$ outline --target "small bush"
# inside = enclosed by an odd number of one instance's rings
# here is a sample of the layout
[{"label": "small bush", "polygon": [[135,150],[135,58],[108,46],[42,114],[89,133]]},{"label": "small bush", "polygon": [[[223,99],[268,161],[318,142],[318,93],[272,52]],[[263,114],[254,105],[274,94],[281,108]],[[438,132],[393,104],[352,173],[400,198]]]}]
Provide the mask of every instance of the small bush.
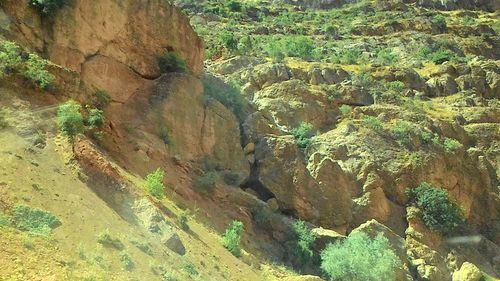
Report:
[{"label": "small bush", "polygon": [[211,172],[204,172],[201,176],[197,177],[194,184],[197,189],[204,192],[210,193],[215,189],[216,185],[217,174],[215,172],[209,171]]},{"label": "small bush", "polygon": [[438,15],[434,15],[431,20],[432,23],[436,24],[437,27],[441,30],[443,30],[447,28],[447,24],[446,19],[443,15],[437,14]]},{"label": "small bush", "polygon": [[273,41],[266,45],[265,50],[273,62],[283,62],[285,58],[285,54],[282,46],[280,42],[278,41]]},{"label": "small bush", "polygon": [[55,76],[48,72],[45,68],[49,63],[48,61],[41,58],[35,54],[29,54],[28,62],[27,60],[26,65],[26,69],[24,73],[24,76],[41,88],[46,89],[51,85],[52,85],[55,80]]},{"label": "small bush", "polygon": [[266,208],[262,207],[256,207],[251,210],[252,217],[256,224],[262,227],[264,227],[268,226],[270,218],[270,213]]},{"label": "small bush", "polygon": [[235,36],[234,33],[231,32],[226,30],[224,30],[219,33],[219,39],[221,43],[226,49],[230,51],[234,51],[237,50],[238,46],[238,41]]},{"label": "small bush", "polygon": [[296,36],[294,37],[288,37],[283,40],[284,49],[287,55],[293,57],[297,57],[301,58],[305,60],[309,60],[313,58],[314,48],[315,50],[315,44],[312,40],[307,37],[303,36]]},{"label": "small bush", "polygon": [[22,56],[21,58],[22,50],[16,43],[8,41],[3,41],[5,42],[0,43],[0,78],[5,75],[7,75],[16,72],[20,68],[23,61]]},{"label": "small bush", "polygon": [[337,38],[339,35],[339,31],[338,27],[332,24],[328,24],[330,25],[326,25],[323,30],[325,34],[326,35],[332,38]]},{"label": "small bush", "polygon": [[27,231],[35,234],[46,235],[51,234],[52,229],[54,229],[61,225],[60,221],[54,214],[40,209],[34,208],[24,205],[18,205],[14,208],[12,220],[16,228],[22,231]]},{"label": "small bush", "polygon": [[443,142],[443,146],[446,152],[451,153],[461,148],[462,146],[462,145],[458,140],[451,138],[445,138]]},{"label": "small bush", "polygon": [[370,129],[378,133],[384,132],[383,131],[384,129],[382,121],[376,117],[370,116],[366,116],[363,120],[363,124]]},{"label": "small bush", "polygon": [[177,221],[179,225],[181,228],[182,229],[186,231],[189,230],[189,226],[188,223],[190,214],[189,210],[184,210],[186,211],[182,211],[178,216]]},{"label": "small bush", "polygon": [[159,136],[161,140],[162,140],[165,145],[171,144],[171,141],[170,132],[168,128],[164,126],[163,125],[160,129]]},{"label": "small bush", "polygon": [[239,257],[241,255],[241,251],[240,246],[241,235],[244,230],[244,225],[241,221],[233,220],[229,226],[226,230],[223,236],[223,244],[225,248],[235,256]]},{"label": "small bush", "polygon": [[30,4],[41,12],[46,15],[52,15],[60,9],[66,4],[67,0],[30,0]]},{"label": "small bush", "polygon": [[108,247],[113,248],[119,250],[123,250],[124,246],[120,239],[112,237],[112,236],[109,231],[110,230],[105,230],[97,235],[97,242],[105,247]]},{"label": "small bush", "polygon": [[304,266],[311,263],[313,260],[314,255],[312,250],[312,246],[316,239],[316,237],[309,228],[304,221],[298,220],[293,225],[293,230],[294,238],[291,251],[291,256],[298,260],[300,265]]},{"label": "small bush", "polygon": [[0,210],[0,228],[6,226],[10,226],[11,224],[10,218],[2,212]]},{"label": "small bush", "polygon": [[450,198],[447,190],[436,187],[428,183],[424,182],[415,188],[409,189],[408,194],[412,202],[421,210],[423,222],[430,228],[444,234],[448,234],[465,223],[465,220],[460,206]]},{"label": "small bush", "polygon": [[412,144],[412,135],[415,130],[416,125],[413,124],[406,121],[401,120],[398,120],[391,126],[390,130],[391,134],[396,140],[396,141],[402,145],[409,146]]},{"label": "small bush", "polygon": [[104,123],[105,117],[104,119],[103,111],[99,109],[95,108],[91,108],[90,110],[89,108],[89,115],[87,119],[87,122],[88,126],[93,127],[101,127]]},{"label": "small bush", "polygon": [[402,93],[406,86],[405,85],[402,81],[398,81],[392,81],[387,83],[387,88],[398,93]]},{"label": "small bush", "polygon": [[394,53],[391,49],[385,48],[386,49],[381,49],[377,51],[376,56],[376,62],[381,64],[384,65],[390,65],[394,64],[398,61],[399,57],[396,53]]},{"label": "small bush", "polygon": [[63,134],[67,136],[72,140],[78,135],[82,133],[84,129],[84,119],[81,113],[81,106],[76,102],[71,100],[58,106],[57,115],[57,121],[59,129]]},{"label": "small bush", "polygon": [[361,280],[365,281],[396,280],[395,271],[402,263],[391,248],[387,238],[380,234],[372,239],[365,233],[356,233],[351,235],[345,240],[330,244],[326,248],[321,254],[321,269],[333,280],[356,281]]},{"label": "small bush", "polygon": [[347,116],[352,111],[352,107],[348,105],[344,104],[343,105],[339,107],[339,110],[343,116]]},{"label": "small bush", "polygon": [[187,72],[188,68],[186,62],[180,55],[175,52],[171,51],[167,51],[167,52],[158,58],[158,63],[161,73],[178,72]]},{"label": "small bush", "polygon": [[135,265],[135,264],[132,258],[128,252],[124,251],[123,250],[120,254],[120,259],[123,269],[128,270],[126,271],[131,271],[134,269]]},{"label": "small bush", "polygon": [[153,196],[159,199],[162,199],[165,195],[165,187],[163,183],[164,178],[165,176],[165,172],[159,168],[153,172],[149,174],[145,177],[146,184],[145,185],[146,190]]},{"label": "small bush", "polygon": [[111,100],[111,99],[107,92],[103,90],[98,90],[94,92],[94,99],[93,103],[95,107],[102,110],[108,106],[110,104]]},{"label": "small bush", "polygon": [[140,250],[145,253],[151,256],[153,255],[153,252],[151,244],[147,242],[143,242],[136,240],[131,240],[130,242]]},{"label": "small bush", "polygon": [[297,141],[298,146],[302,148],[306,148],[308,147],[311,141],[311,137],[312,139],[316,134],[317,133],[312,124],[306,122],[302,122],[298,127],[292,130],[293,135]]},{"label": "small bush", "polygon": [[200,274],[199,273],[196,268],[195,265],[189,262],[189,263],[184,264],[183,269],[183,270],[191,276],[195,276]]},{"label": "small bush", "polygon": [[229,171],[229,172],[224,173],[224,178],[223,176],[224,181],[227,185],[236,186],[240,183],[240,175],[237,173]]}]

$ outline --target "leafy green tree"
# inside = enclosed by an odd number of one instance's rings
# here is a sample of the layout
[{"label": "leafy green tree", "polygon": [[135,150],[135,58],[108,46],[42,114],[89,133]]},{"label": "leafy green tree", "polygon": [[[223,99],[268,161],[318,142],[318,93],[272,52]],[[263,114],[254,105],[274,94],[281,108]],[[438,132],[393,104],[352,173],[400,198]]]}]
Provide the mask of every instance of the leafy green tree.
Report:
[{"label": "leafy green tree", "polygon": [[81,105],[74,101],[71,100],[59,105],[57,113],[57,121],[59,129],[63,134],[69,137],[71,142],[73,143],[76,137],[84,131],[84,119],[81,113]]},{"label": "leafy green tree", "polygon": [[219,39],[222,44],[225,48],[231,52],[237,50],[238,46],[238,41],[235,36],[234,33],[226,30],[224,30],[219,33]]},{"label": "leafy green tree", "polygon": [[159,168],[153,172],[149,174],[145,177],[146,185],[146,190],[153,196],[159,199],[162,199],[165,195],[165,187],[163,183],[163,180],[165,176],[165,172]]},{"label": "leafy green tree", "polygon": [[223,246],[230,252],[235,256],[239,257],[241,254],[241,250],[240,246],[241,236],[244,230],[244,225],[241,221],[235,220],[234,219],[226,230],[223,236]]},{"label": "leafy green tree", "polygon": [[105,118],[102,110],[95,108],[90,108],[89,111],[89,115],[87,119],[87,122],[88,126],[93,127],[99,127],[103,125],[104,123]]},{"label": "leafy green tree", "polygon": [[423,182],[417,187],[408,190],[408,194],[411,200],[410,202],[416,205],[421,210],[423,222],[429,227],[444,234],[448,234],[450,233],[465,223],[465,219],[460,205],[451,199],[446,189],[437,187],[425,182]]},{"label": "leafy green tree", "polygon": [[265,49],[269,56],[271,58],[273,62],[283,62],[285,58],[285,54],[283,48],[283,47],[280,41],[273,40],[267,45],[266,45]]},{"label": "leafy green tree", "polygon": [[0,43],[0,78],[5,75],[11,74],[12,73],[19,69],[23,61],[21,55],[22,50],[16,43],[8,41],[3,41],[5,42]]},{"label": "leafy green tree", "polygon": [[396,280],[395,271],[402,263],[391,248],[387,238],[380,234],[373,239],[364,233],[356,233],[350,235],[347,239],[335,243],[329,244],[321,254],[321,268],[330,278],[330,280],[355,281],[378,281],[383,280],[392,281]]}]

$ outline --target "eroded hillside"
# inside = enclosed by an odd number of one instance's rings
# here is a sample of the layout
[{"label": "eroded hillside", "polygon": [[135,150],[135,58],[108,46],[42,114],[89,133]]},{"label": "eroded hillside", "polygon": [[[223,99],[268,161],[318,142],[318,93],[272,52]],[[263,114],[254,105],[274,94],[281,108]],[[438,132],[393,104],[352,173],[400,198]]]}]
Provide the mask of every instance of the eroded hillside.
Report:
[{"label": "eroded hillside", "polygon": [[[494,1],[278,1],[175,1],[179,8],[162,1],[51,1],[43,2],[5,0],[0,2],[0,106],[0,169],[0,243],[1,247],[0,280],[343,280],[435,280],[492,280],[500,274],[500,136],[499,37],[498,4]],[[342,260],[358,266],[347,270]]]}]

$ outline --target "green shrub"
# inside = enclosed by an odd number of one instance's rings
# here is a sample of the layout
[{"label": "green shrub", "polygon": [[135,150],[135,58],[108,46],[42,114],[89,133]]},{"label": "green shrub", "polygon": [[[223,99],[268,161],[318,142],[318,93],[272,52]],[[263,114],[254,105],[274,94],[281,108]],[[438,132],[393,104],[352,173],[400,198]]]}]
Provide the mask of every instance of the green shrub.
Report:
[{"label": "green shrub", "polygon": [[239,52],[245,54],[249,52],[253,49],[253,42],[250,36],[245,36],[239,40],[237,48]]},{"label": "green shrub", "polygon": [[81,106],[76,102],[71,100],[59,105],[57,113],[57,121],[59,129],[63,134],[67,136],[72,140],[79,134],[83,133],[84,127],[84,119],[81,113]]},{"label": "green shrub", "polygon": [[61,225],[61,221],[53,214],[47,211],[36,208],[34,208],[24,205],[18,205],[14,208],[12,220],[16,228],[22,231],[27,231],[36,234],[43,235],[47,235],[51,234],[52,229],[54,229]]},{"label": "green shrub", "polygon": [[378,133],[382,133],[384,130],[383,124],[381,120],[376,117],[372,116],[366,116],[363,120],[363,124],[370,129]]},{"label": "green shrub", "polygon": [[338,52],[332,55],[331,59],[333,63],[348,64],[358,64],[358,63],[362,57],[362,51],[357,49],[343,49]]},{"label": "green shrub", "polygon": [[48,61],[41,58],[35,54],[29,54],[28,62],[27,60],[26,65],[26,69],[24,73],[24,76],[41,88],[46,89],[54,83],[56,77],[49,72],[44,68],[50,63]]},{"label": "green shrub", "polygon": [[10,226],[11,224],[10,218],[5,214],[1,211],[0,212],[0,228],[4,226]]},{"label": "green shrub", "polygon": [[186,211],[182,211],[178,216],[177,221],[179,225],[181,228],[182,229],[186,231],[189,230],[189,226],[188,223],[190,214],[189,210],[184,210]]},{"label": "green shrub", "polygon": [[443,146],[446,152],[451,153],[461,148],[462,146],[462,145],[458,140],[451,138],[445,138],[443,142]]},{"label": "green shrub", "polygon": [[372,90],[378,87],[378,82],[374,79],[372,75],[365,71],[362,71],[353,76],[353,85],[364,89]]},{"label": "green shrub", "polygon": [[210,193],[215,189],[216,185],[217,174],[215,172],[209,171],[211,172],[204,172],[201,176],[197,177],[194,183],[194,186],[199,190],[203,192],[207,192]]},{"label": "green shrub", "polygon": [[437,187],[425,182],[416,187],[408,190],[408,194],[412,203],[416,205],[421,211],[423,222],[430,228],[444,234],[448,234],[465,223],[465,220],[460,206],[450,198],[447,190],[442,188]]},{"label": "green shrub", "polygon": [[196,268],[195,265],[189,262],[185,264],[184,263],[183,270],[191,276],[195,276],[200,274],[199,273]]},{"label": "green shrub", "polygon": [[306,122],[302,122],[298,127],[292,130],[293,135],[297,141],[298,146],[302,148],[307,148],[311,142],[311,139],[315,136],[317,132],[314,128],[312,124]]},{"label": "green shrub", "polygon": [[135,264],[132,258],[128,252],[124,251],[123,250],[120,254],[120,259],[123,269],[128,270],[126,271],[131,271],[134,269],[135,265]]},{"label": "green shrub", "polygon": [[436,24],[437,27],[441,30],[443,30],[447,28],[447,24],[446,19],[443,15],[439,14],[435,15],[434,15],[431,20],[432,23]]},{"label": "green shrub", "polygon": [[103,111],[99,109],[95,108],[91,108],[90,110],[89,108],[89,115],[87,119],[87,122],[88,126],[93,127],[101,127],[104,123],[105,117],[104,119]]},{"label": "green shrub", "polygon": [[223,246],[230,252],[235,256],[239,257],[241,255],[241,251],[240,246],[241,235],[244,230],[244,225],[241,221],[233,220],[229,226],[226,230],[223,236]]},{"label": "green shrub", "polygon": [[242,4],[240,2],[233,0],[231,0],[226,4],[230,11],[235,12],[241,12],[242,10]]},{"label": "green shrub", "polygon": [[164,178],[165,176],[165,172],[159,168],[158,169],[151,173],[146,176],[145,179],[146,183],[145,184],[146,191],[147,191],[153,196],[159,199],[162,199],[165,195],[165,187],[163,183]]},{"label": "green shrub", "polygon": [[311,263],[313,260],[314,254],[312,250],[312,247],[316,239],[316,237],[309,227],[308,227],[304,221],[298,220],[293,225],[293,233],[294,237],[292,243],[291,255],[293,258],[298,260],[300,265],[304,266]]},{"label": "green shrub", "polygon": [[376,62],[383,65],[390,65],[394,64],[398,61],[399,57],[399,56],[390,49],[386,48],[378,50],[377,49],[376,58]]},{"label": "green shrub", "polygon": [[352,112],[352,107],[348,105],[344,104],[340,106],[339,109],[342,115],[345,116]]},{"label": "green shrub", "polygon": [[0,42],[0,78],[5,75],[8,75],[15,72],[19,70],[23,61],[22,56],[21,58],[22,50],[16,43],[8,41]]},{"label": "green shrub", "polygon": [[283,62],[285,58],[285,55],[281,42],[272,40],[269,44],[266,45],[265,50],[273,62]]},{"label": "green shrub", "polygon": [[161,140],[162,140],[165,145],[171,144],[171,141],[170,132],[168,128],[164,126],[161,126],[159,136]]},{"label": "green shrub", "polygon": [[238,46],[238,41],[235,36],[234,33],[226,30],[224,30],[219,33],[219,39],[221,43],[226,49],[230,51],[233,51],[237,50]]},{"label": "green shrub", "polygon": [[364,280],[362,281],[396,280],[395,270],[401,265],[401,262],[394,252],[390,247],[389,241],[381,233],[372,239],[366,233],[356,233],[349,235],[348,239],[334,243],[329,244],[321,254],[321,269],[329,276],[331,280],[355,281]]},{"label": "green shrub", "polygon": [[237,173],[229,171],[229,172],[224,173],[223,179],[224,181],[227,185],[236,186],[240,183],[240,175]]},{"label": "green shrub", "polygon": [[293,37],[288,37],[284,38],[283,43],[284,49],[287,55],[293,57],[297,57],[301,58],[305,60],[309,60],[313,58],[314,48],[315,50],[315,44],[312,40],[305,36],[295,36]]},{"label": "green shrub", "polygon": [[109,231],[110,230],[106,230],[102,232],[97,235],[97,242],[105,247],[108,247],[113,248],[119,250],[123,250],[124,246],[120,239],[112,237],[112,236]]},{"label": "green shrub", "polygon": [[406,86],[405,85],[402,81],[396,80],[397,81],[392,81],[387,83],[387,87],[391,90],[396,91],[394,92],[400,93],[404,90]]},{"label": "green shrub", "polygon": [[135,246],[140,250],[145,253],[151,256],[154,254],[152,248],[151,244],[147,242],[143,242],[136,240],[130,240],[131,244]]},{"label": "green shrub", "polygon": [[186,62],[180,55],[175,52],[171,51],[168,51],[158,58],[158,63],[161,73],[178,72],[187,72],[188,68]]},{"label": "green shrub", "polygon": [[406,121],[400,120],[398,120],[391,126],[390,131],[391,135],[396,139],[396,141],[402,145],[409,146],[412,144],[412,135],[415,130],[416,125]]},{"label": "green shrub", "polygon": [[94,99],[93,103],[95,107],[102,110],[108,106],[110,104],[111,100],[111,99],[107,92],[103,90],[96,90],[94,93]]},{"label": "green shrub", "polygon": [[67,2],[67,0],[30,0],[30,4],[41,12],[46,15],[52,15],[57,11],[63,7]]},{"label": "green shrub", "polygon": [[262,227],[266,227],[268,226],[271,214],[266,208],[262,207],[256,207],[251,210],[252,217],[256,224]]},{"label": "green shrub", "polygon": [[323,30],[325,34],[326,35],[332,38],[337,38],[339,35],[339,30],[337,26],[332,24],[329,24],[325,26]]},{"label": "green shrub", "polygon": [[245,110],[246,102],[240,91],[240,87],[237,82],[231,81],[228,83],[212,75],[203,75],[202,81],[204,86],[204,94],[208,101],[214,99],[218,101],[228,108],[233,112],[240,122],[244,121],[246,115]]}]

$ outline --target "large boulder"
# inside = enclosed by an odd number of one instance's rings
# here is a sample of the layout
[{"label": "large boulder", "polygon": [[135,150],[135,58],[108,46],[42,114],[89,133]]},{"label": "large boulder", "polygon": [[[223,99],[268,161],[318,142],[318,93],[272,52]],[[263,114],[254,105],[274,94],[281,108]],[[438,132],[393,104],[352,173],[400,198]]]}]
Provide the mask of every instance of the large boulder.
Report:
[{"label": "large boulder", "polygon": [[468,262],[464,262],[460,268],[461,269],[453,273],[453,281],[477,281],[481,280],[482,276],[483,276],[481,270],[476,266],[473,264]]}]

